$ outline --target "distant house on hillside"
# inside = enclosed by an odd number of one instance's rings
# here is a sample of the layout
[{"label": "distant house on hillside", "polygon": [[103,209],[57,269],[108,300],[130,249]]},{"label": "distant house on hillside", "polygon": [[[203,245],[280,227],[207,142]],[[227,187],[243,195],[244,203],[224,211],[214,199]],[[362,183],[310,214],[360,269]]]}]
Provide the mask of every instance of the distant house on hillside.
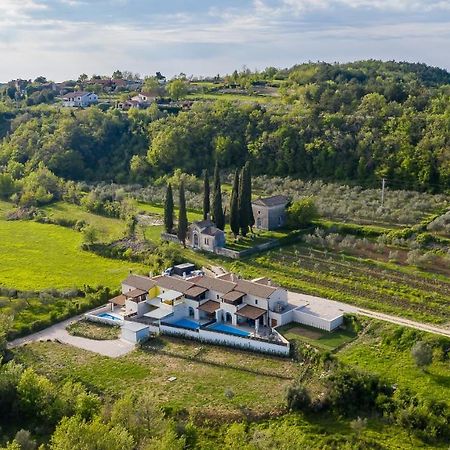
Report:
[{"label": "distant house on hillside", "polygon": [[193,222],[188,229],[188,244],[195,249],[199,249],[211,252],[214,252],[216,248],[223,247],[225,246],[225,233],[216,227],[214,223],[210,220],[204,220],[202,221]]},{"label": "distant house on hillside", "polygon": [[72,92],[64,95],[63,98],[63,106],[68,107],[87,107],[98,102],[98,97],[95,93],[89,92]]},{"label": "distant house on hillside", "polygon": [[252,202],[252,208],[255,221],[255,225],[257,229],[267,230],[271,230],[283,227],[286,223],[286,206],[290,200],[286,196],[280,195],[264,198],[260,198]]},{"label": "distant house on hillside", "polygon": [[141,106],[142,107],[146,107],[150,105],[151,103],[156,101],[156,97],[152,93],[148,93],[142,92],[140,93],[139,93],[135,96],[131,98],[131,101],[138,102]]}]

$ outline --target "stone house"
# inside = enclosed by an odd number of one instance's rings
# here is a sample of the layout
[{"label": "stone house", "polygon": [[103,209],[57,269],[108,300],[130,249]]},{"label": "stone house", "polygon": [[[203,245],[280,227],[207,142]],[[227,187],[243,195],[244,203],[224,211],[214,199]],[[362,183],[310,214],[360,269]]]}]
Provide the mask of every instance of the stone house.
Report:
[{"label": "stone house", "polygon": [[225,233],[216,227],[214,223],[210,220],[199,221],[194,222],[189,226],[187,239],[188,245],[195,249],[199,249],[211,252],[214,252],[216,248],[225,246]]},{"label": "stone house", "polygon": [[286,222],[286,206],[290,200],[286,196],[280,195],[264,198],[260,198],[252,202],[252,208],[255,221],[255,225],[256,229],[267,230],[273,230],[285,226]]}]

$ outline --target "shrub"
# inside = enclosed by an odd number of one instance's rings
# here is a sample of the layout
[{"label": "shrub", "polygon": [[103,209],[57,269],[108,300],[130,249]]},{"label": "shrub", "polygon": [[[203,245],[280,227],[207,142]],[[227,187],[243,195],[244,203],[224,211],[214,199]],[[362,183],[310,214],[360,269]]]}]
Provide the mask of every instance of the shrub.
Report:
[{"label": "shrub", "polygon": [[423,341],[419,341],[413,346],[411,350],[411,354],[417,367],[424,369],[429,366],[432,362],[433,358],[433,352],[431,347]]},{"label": "shrub", "polygon": [[304,411],[309,409],[311,405],[311,399],[309,394],[306,388],[301,384],[298,381],[288,387],[286,394],[286,403],[289,410],[296,411]]},{"label": "shrub", "polygon": [[314,202],[312,198],[308,197],[296,201],[288,208],[287,212],[288,222],[288,226],[295,229],[304,227],[310,225],[318,216],[318,212]]}]

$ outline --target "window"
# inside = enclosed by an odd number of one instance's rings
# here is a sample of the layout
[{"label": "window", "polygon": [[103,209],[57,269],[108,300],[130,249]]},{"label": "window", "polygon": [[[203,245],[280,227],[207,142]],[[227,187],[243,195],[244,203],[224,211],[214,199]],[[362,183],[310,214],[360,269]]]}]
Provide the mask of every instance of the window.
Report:
[{"label": "window", "polygon": [[219,294],[216,295],[217,299],[219,299]]},{"label": "window", "polygon": [[255,300],[255,305],[259,304],[258,303],[258,300],[256,298]]},{"label": "window", "polygon": [[209,239],[207,238],[204,239],[204,244],[207,245],[209,245]]},{"label": "window", "polygon": [[258,209],[258,215],[262,214],[261,213],[260,209],[259,211]]}]

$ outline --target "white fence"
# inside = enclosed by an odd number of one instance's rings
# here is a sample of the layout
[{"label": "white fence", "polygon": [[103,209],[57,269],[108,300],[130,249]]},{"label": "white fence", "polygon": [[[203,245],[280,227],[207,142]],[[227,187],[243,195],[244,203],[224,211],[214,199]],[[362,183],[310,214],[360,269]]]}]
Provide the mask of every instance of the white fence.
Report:
[{"label": "white fence", "polygon": [[205,329],[191,330],[183,328],[171,326],[167,324],[160,324],[160,330],[162,334],[175,335],[194,339],[214,344],[230,346],[247,350],[250,350],[277,355],[288,356],[290,351],[290,347],[288,341],[276,343],[263,340],[242,337]]}]

